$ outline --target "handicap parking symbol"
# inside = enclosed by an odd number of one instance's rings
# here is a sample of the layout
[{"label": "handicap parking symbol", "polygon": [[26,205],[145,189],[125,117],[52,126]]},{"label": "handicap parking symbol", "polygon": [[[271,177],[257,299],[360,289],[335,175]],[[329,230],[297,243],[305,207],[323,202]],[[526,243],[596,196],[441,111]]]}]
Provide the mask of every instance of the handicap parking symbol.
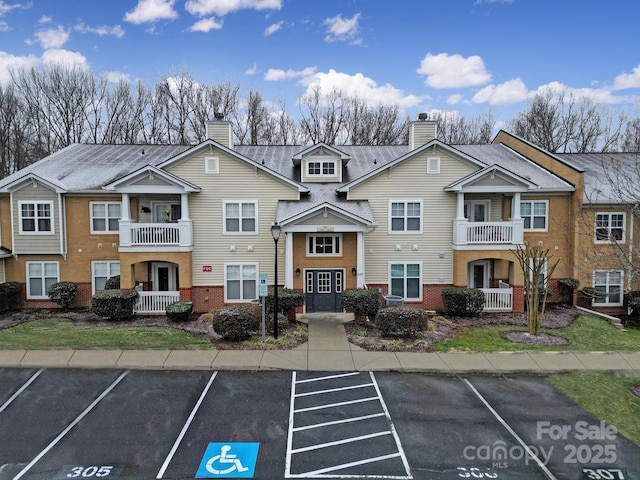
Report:
[{"label": "handicap parking symbol", "polygon": [[258,454],[259,443],[209,443],[196,474],[196,478],[253,478]]}]

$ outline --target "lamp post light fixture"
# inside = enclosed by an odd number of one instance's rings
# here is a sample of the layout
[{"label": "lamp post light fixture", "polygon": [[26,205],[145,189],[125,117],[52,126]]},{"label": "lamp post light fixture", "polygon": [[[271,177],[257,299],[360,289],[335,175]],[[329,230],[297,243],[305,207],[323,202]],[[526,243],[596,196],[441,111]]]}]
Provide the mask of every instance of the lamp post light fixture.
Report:
[{"label": "lamp post light fixture", "polygon": [[274,312],[273,329],[274,339],[278,339],[278,247],[278,242],[281,232],[281,227],[276,221],[271,227],[271,233],[274,240],[275,246],[274,274]]}]

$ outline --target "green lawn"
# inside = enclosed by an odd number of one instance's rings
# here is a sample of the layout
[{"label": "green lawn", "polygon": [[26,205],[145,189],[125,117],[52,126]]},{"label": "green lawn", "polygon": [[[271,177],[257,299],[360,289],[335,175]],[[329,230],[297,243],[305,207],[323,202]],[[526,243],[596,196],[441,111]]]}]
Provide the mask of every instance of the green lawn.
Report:
[{"label": "green lawn", "polygon": [[456,333],[452,340],[438,343],[433,346],[437,352],[462,351],[485,352],[528,350],[533,351],[640,351],[640,330],[630,329],[626,331],[619,330],[604,320],[593,316],[581,316],[567,328],[557,329],[540,329],[545,333],[564,337],[570,340],[571,344],[564,346],[539,346],[523,344],[512,342],[502,337],[503,332],[520,330],[527,331],[526,327],[518,327],[510,325],[489,325],[462,329]]},{"label": "green lawn", "polygon": [[171,328],[142,326],[138,327],[131,327],[88,325],[75,325],[70,321],[65,319],[52,318],[30,321],[11,328],[0,330],[0,350],[23,349],[89,349],[93,348],[114,349],[182,349],[187,348],[210,349],[216,347],[210,339],[194,336],[182,331]]},{"label": "green lawn", "polygon": [[563,392],[583,408],[599,418],[616,427],[618,431],[640,446],[640,399],[631,392],[631,387],[640,384],[640,376],[626,376],[601,372],[585,372],[549,376],[549,381],[557,388]]}]

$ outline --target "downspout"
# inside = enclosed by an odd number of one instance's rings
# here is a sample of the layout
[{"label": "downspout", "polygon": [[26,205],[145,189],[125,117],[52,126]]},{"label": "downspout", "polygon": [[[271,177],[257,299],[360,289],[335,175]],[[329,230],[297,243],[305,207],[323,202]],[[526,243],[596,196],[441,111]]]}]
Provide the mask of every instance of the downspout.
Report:
[{"label": "downspout", "polygon": [[60,253],[63,257],[66,262],[67,255],[67,228],[65,220],[66,216],[65,207],[66,204],[65,199],[59,191],[58,195],[59,215],[60,241]]},{"label": "downspout", "polygon": [[638,207],[637,203],[634,208],[630,213],[630,221],[629,244],[628,262],[629,262],[627,269],[628,271],[628,281],[627,285],[629,286],[626,288],[630,291],[631,289],[633,273],[633,249],[634,227],[634,211],[637,211]]}]

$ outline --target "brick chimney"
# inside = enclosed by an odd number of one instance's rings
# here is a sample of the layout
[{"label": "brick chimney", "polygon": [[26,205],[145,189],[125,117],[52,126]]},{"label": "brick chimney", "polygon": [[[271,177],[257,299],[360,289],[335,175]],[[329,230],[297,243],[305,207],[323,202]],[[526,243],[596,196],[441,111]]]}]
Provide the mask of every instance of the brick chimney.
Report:
[{"label": "brick chimney", "polygon": [[428,120],[428,114],[424,113],[420,113],[418,116],[418,120],[411,122],[409,136],[409,145],[412,150],[417,148],[437,138],[437,121]]},{"label": "brick chimney", "polygon": [[215,120],[206,121],[206,134],[207,138],[215,141],[226,147],[231,148],[233,147],[232,142],[232,133],[231,124],[229,121],[225,121],[223,115],[217,111],[215,114]]}]

